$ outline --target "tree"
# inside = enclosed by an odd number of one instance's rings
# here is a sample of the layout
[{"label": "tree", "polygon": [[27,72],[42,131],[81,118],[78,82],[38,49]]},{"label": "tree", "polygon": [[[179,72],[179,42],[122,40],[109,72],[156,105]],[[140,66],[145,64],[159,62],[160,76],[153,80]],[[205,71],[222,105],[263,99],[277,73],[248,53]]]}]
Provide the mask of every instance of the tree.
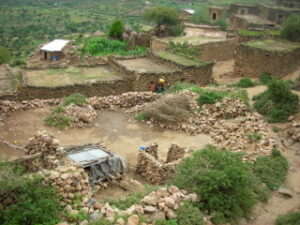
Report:
[{"label": "tree", "polygon": [[154,7],[148,9],[144,12],[143,17],[147,21],[156,23],[157,32],[157,36],[160,36],[162,26],[170,27],[171,26],[175,26],[180,24],[180,17],[179,12],[175,9],[167,7]]},{"label": "tree", "polygon": [[286,39],[292,41],[300,42],[300,14],[293,14],[293,15],[289,17],[285,23],[284,22],[283,28],[281,32],[281,37]]},{"label": "tree", "polygon": [[112,24],[109,30],[109,31],[108,35],[113,38],[122,39],[122,35],[124,30],[124,25],[122,21],[120,20],[115,20]]},{"label": "tree", "polygon": [[11,57],[9,50],[4,47],[0,46],[0,64],[4,64],[9,62]]}]

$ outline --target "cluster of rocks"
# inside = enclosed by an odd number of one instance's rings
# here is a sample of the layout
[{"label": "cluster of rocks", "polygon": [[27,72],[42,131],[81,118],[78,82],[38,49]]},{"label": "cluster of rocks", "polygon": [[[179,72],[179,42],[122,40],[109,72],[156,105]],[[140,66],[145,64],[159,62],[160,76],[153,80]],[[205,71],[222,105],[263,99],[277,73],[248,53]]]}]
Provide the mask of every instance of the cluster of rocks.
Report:
[{"label": "cluster of rocks", "polygon": [[97,116],[97,113],[95,109],[90,105],[86,104],[82,106],[81,106],[74,104],[70,104],[72,105],[67,106],[63,114],[64,115],[70,119],[70,127],[83,127],[90,126],[94,120]]},{"label": "cluster of rocks", "polygon": [[184,156],[187,150],[186,148],[183,148],[173,143],[168,152],[167,158],[166,162],[160,161],[158,158],[158,144],[151,144],[144,150],[140,150],[138,155],[137,160],[136,172],[145,178],[145,179],[152,184],[162,184],[166,182],[175,172],[176,166]]},{"label": "cluster of rocks", "polygon": [[66,165],[62,166],[59,166],[52,170],[42,170],[38,173],[43,176],[43,181],[47,184],[54,186],[58,189],[59,193],[62,197],[60,200],[61,203],[64,207],[66,211],[72,214],[78,214],[80,210],[86,213],[92,213],[95,209],[99,209],[99,205],[94,202],[96,201],[91,201],[90,196],[90,192],[89,177],[83,168],[72,165]]},{"label": "cluster of rocks", "polygon": [[88,103],[92,105],[94,109],[111,109],[128,108],[133,107],[137,105],[141,105],[145,103],[146,102],[151,102],[159,98],[159,95],[155,93],[149,92],[128,92],[117,96],[111,95],[112,96],[100,97],[92,97],[88,99]]},{"label": "cluster of rocks", "polygon": [[[132,223],[127,222],[127,224],[134,225],[138,225],[138,219],[136,214],[143,215],[147,217],[148,224],[153,224],[152,222],[156,220],[163,219],[173,219],[177,218],[176,211],[183,203],[182,201],[185,200],[194,202],[199,201],[199,197],[193,193],[189,193],[185,190],[181,190],[175,186],[168,187],[164,187],[152,192],[144,197],[138,204],[135,204],[125,210],[121,210],[112,207],[107,203],[101,208],[101,212],[108,220],[113,222],[116,216],[121,215],[131,215],[129,218]],[[115,224],[125,225],[126,223],[122,218],[122,220],[117,220]],[[135,220],[132,219],[135,218]]]},{"label": "cluster of rocks", "polygon": [[291,127],[286,130],[287,136],[292,139],[292,140],[296,142],[300,142],[300,122],[298,122],[294,121],[291,126]]}]

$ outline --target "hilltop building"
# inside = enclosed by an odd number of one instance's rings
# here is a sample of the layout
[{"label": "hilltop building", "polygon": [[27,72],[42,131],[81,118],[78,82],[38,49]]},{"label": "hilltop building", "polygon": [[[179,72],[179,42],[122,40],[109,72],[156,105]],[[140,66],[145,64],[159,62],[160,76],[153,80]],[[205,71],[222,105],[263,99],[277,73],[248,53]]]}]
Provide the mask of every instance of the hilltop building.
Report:
[{"label": "hilltop building", "polygon": [[41,59],[45,60],[56,61],[61,60],[64,56],[64,51],[70,42],[69,40],[60,39],[56,39],[40,47],[40,51]]}]

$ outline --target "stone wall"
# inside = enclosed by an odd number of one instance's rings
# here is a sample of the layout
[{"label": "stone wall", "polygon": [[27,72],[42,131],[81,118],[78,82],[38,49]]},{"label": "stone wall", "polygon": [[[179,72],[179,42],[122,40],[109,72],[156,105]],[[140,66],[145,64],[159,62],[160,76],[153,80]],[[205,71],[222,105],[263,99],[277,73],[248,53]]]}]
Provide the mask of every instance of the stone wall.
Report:
[{"label": "stone wall", "polygon": [[237,4],[231,4],[229,8],[229,15],[237,14],[240,15],[250,15],[248,14],[255,15],[260,15],[261,8],[260,5],[255,5]]},{"label": "stone wall", "polygon": [[154,37],[151,40],[150,45],[150,49],[153,51],[157,51],[164,50],[168,47],[168,43],[167,42]]},{"label": "stone wall", "polygon": [[263,72],[268,72],[277,77],[281,78],[296,70],[300,65],[300,48],[293,51],[285,51],[287,52],[282,51],[278,52],[279,51],[269,51],[261,49],[250,47],[242,44],[237,47],[236,51],[235,62],[234,74],[242,76],[257,77]]}]

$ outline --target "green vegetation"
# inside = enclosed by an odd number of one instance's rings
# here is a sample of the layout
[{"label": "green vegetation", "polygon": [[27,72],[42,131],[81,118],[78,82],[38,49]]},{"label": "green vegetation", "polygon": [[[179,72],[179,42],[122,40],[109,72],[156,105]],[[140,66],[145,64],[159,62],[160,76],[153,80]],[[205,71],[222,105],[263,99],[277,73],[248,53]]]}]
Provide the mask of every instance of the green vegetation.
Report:
[{"label": "green vegetation", "polygon": [[200,50],[197,49],[193,47],[189,46],[187,42],[180,43],[176,43],[172,41],[169,41],[168,46],[168,50],[173,53],[179,55],[187,57],[193,59],[196,57],[200,56],[201,54]]},{"label": "green vegetation", "polygon": [[270,73],[266,72],[262,73],[261,72],[261,76],[260,74],[259,79],[260,83],[264,84],[265,85],[266,85],[272,81],[274,80],[274,79]]},{"label": "green vegetation", "polygon": [[238,82],[231,85],[230,86],[234,87],[247,88],[256,86],[256,83],[251,79],[247,77],[243,77],[245,78],[241,78]]},{"label": "green vegetation", "polygon": [[186,82],[175,82],[173,85],[168,88],[167,93],[177,93],[183,90],[189,90],[198,94],[200,94],[204,92],[204,89],[202,88],[198,85]]},{"label": "green vegetation", "polygon": [[156,35],[159,37],[162,31],[161,29],[163,25],[164,26],[167,28],[170,28],[170,26],[176,26],[180,25],[180,15],[178,11],[176,9],[168,7],[151,7],[153,8],[146,9],[144,13],[143,12],[143,17],[146,21],[155,23],[156,27]]},{"label": "green vegetation", "polygon": [[281,129],[279,127],[275,126],[273,126],[272,129],[272,131],[276,133],[281,131]]},{"label": "green vegetation", "polygon": [[219,101],[225,97],[228,93],[229,92],[223,91],[215,91],[205,90],[199,97],[197,100],[199,105],[209,104],[213,104]]},{"label": "green vegetation", "polygon": [[113,207],[117,208],[121,210],[124,210],[135,204],[139,202],[147,195],[153,191],[156,191],[158,188],[158,186],[154,186],[146,185],[148,186],[144,186],[144,190],[140,192],[135,192],[126,196],[126,198],[120,200],[110,199],[105,199],[105,202],[107,202]]},{"label": "green vegetation", "polygon": [[300,223],[300,212],[293,212],[280,216],[276,219],[276,224],[274,225],[299,225]]},{"label": "green vegetation", "polygon": [[50,186],[43,185],[39,177],[35,177],[23,175],[23,170],[16,165],[2,162],[0,166],[0,199],[10,198],[13,203],[5,205],[5,208],[0,210],[0,223],[4,225],[31,224],[50,225],[54,225],[59,222],[61,214],[61,209],[57,192],[57,190]]},{"label": "green vegetation", "polygon": [[114,40],[110,40],[105,38],[94,38],[89,40],[85,43],[84,49],[83,47],[83,52],[86,53],[90,54],[94,56],[103,56],[113,54],[117,54],[122,56],[135,55],[141,55],[145,54],[147,48],[138,46],[135,47],[131,50],[127,50],[127,42],[123,41]]},{"label": "green vegetation", "polygon": [[205,63],[207,62],[202,62],[201,60],[194,58],[187,57],[180,55],[175,54],[167,51],[159,51],[154,53],[156,56],[164,60],[172,62],[176,64],[176,65],[187,66],[199,66],[207,64]]},{"label": "green vegetation", "polygon": [[73,94],[65,98],[64,97],[63,104],[65,106],[67,106],[71,104],[82,105],[86,104],[86,96],[79,93],[74,93],[76,94]]},{"label": "green vegetation", "polygon": [[247,30],[238,30],[238,32],[240,35],[247,36],[263,36],[264,34],[264,32],[263,31]]},{"label": "green vegetation", "polygon": [[44,120],[44,121],[47,126],[51,126],[56,127],[62,129],[69,126],[71,119],[63,115],[56,113],[52,113],[51,115],[46,117]]},{"label": "green vegetation", "polygon": [[296,95],[291,92],[290,85],[286,81],[278,80],[274,79],[274,80],[268,83],[268,89],[260,94],[255,96],[254,97],[255,102],[253,106],[260,113],[266,116],[269,122],[283,122],[287,120],[290,115],[292,115],[298,111],[298,104],[299,100],[297,95]]},{"label": "green vegetation", "polygon": [[159,220],[155,221],[155,225],[178,225],[177,221],[173,219],[174,220]]},{"label": "green vegetation", "polygon": [[300,42],[300,13],[296,14],[294,14],[287,19],[283,26],[283,28],[281,32],[281,37],[286,39],[292,41]]},{"label": "green vegetation", "polygon": [[184,204],[183,205],[179,207],[178,211],[176,212],[178,216],[177,221],[178,225],[204,225],[205,223],[203,219],[203,216],[198,208],[193,205],[192,203],[188,202],[184,202]]},{"label": "green vegetation", "polygon": [[178,166],[177,171],[172,183],[181,188],[184,188],[194,192],[201,196],[201,201],[197,205],[202,210],[207,210],[213,217],[213,222],[217,224],[236,221],[240,217],[245,217],[249,215],[256,201],[256,197],[252,188],[252,173],[250,167],[242,161],[240,154],[230,152],[226,150],[221,150],[211,146],[207,146],[206,148],[193,152],[192,156],[183,160],[183,162]]},{"label": "green vegetation", "polygon": [[257,133],[258,132],[254,132],[252,133],[248,133],[247,135],[248,139],[252,142],[255,142],[261,140],[262,137],[261,134]]},{"label": "green vegetation", "polygon": [[143,113],[138,113],[135,118],[136,120],[141,121],[147,121],[150,119]]},{"label": "green vegetation", "polygon": [[122,35],[124,31],[124,25],[122,21],[120,20],[115,20],[112,24],[110,28],[108,33],[109,37],[116,38],[121,40],[122,39]]},{"label": "green vegetation", "polygon": [[150,105],[146,106],[142,112],[148,118],[150,118],[160,122],[171,123],[175,123],[186,120],[190,115],[190,106],[188,100],[184,95],[176,94],[175,95],[169,96],[163,96],[154,102]]},{"label": "green vegetation", "polygon": [[280,151],[274,149],[271,156],[264,156],[258,157],[256,161],[253,164],[253,170],[256,176],[264,183],[265,183],[270,190],[274,190],[278,189],[285,179],[288,171],[288,163],[286,159],[281,155]]},{"label": "green vegetation", "polygon": [[245,45],[251,47],[265,50],[270,51],[275,51],[273,52],[280,51],[292,51],[295,49],[300,48],[300,44],[298,43],[294,43],[289,41],[283,40],[278,40],[267,39],[263,40],[258,40],[247,42],[241,45]]},{"label": "green vegetation", "polygon": [[4,47],[0,46],[0,65],[3,64],[9,63],[11,56],[10,52],[9,51],[9,50]]}]

